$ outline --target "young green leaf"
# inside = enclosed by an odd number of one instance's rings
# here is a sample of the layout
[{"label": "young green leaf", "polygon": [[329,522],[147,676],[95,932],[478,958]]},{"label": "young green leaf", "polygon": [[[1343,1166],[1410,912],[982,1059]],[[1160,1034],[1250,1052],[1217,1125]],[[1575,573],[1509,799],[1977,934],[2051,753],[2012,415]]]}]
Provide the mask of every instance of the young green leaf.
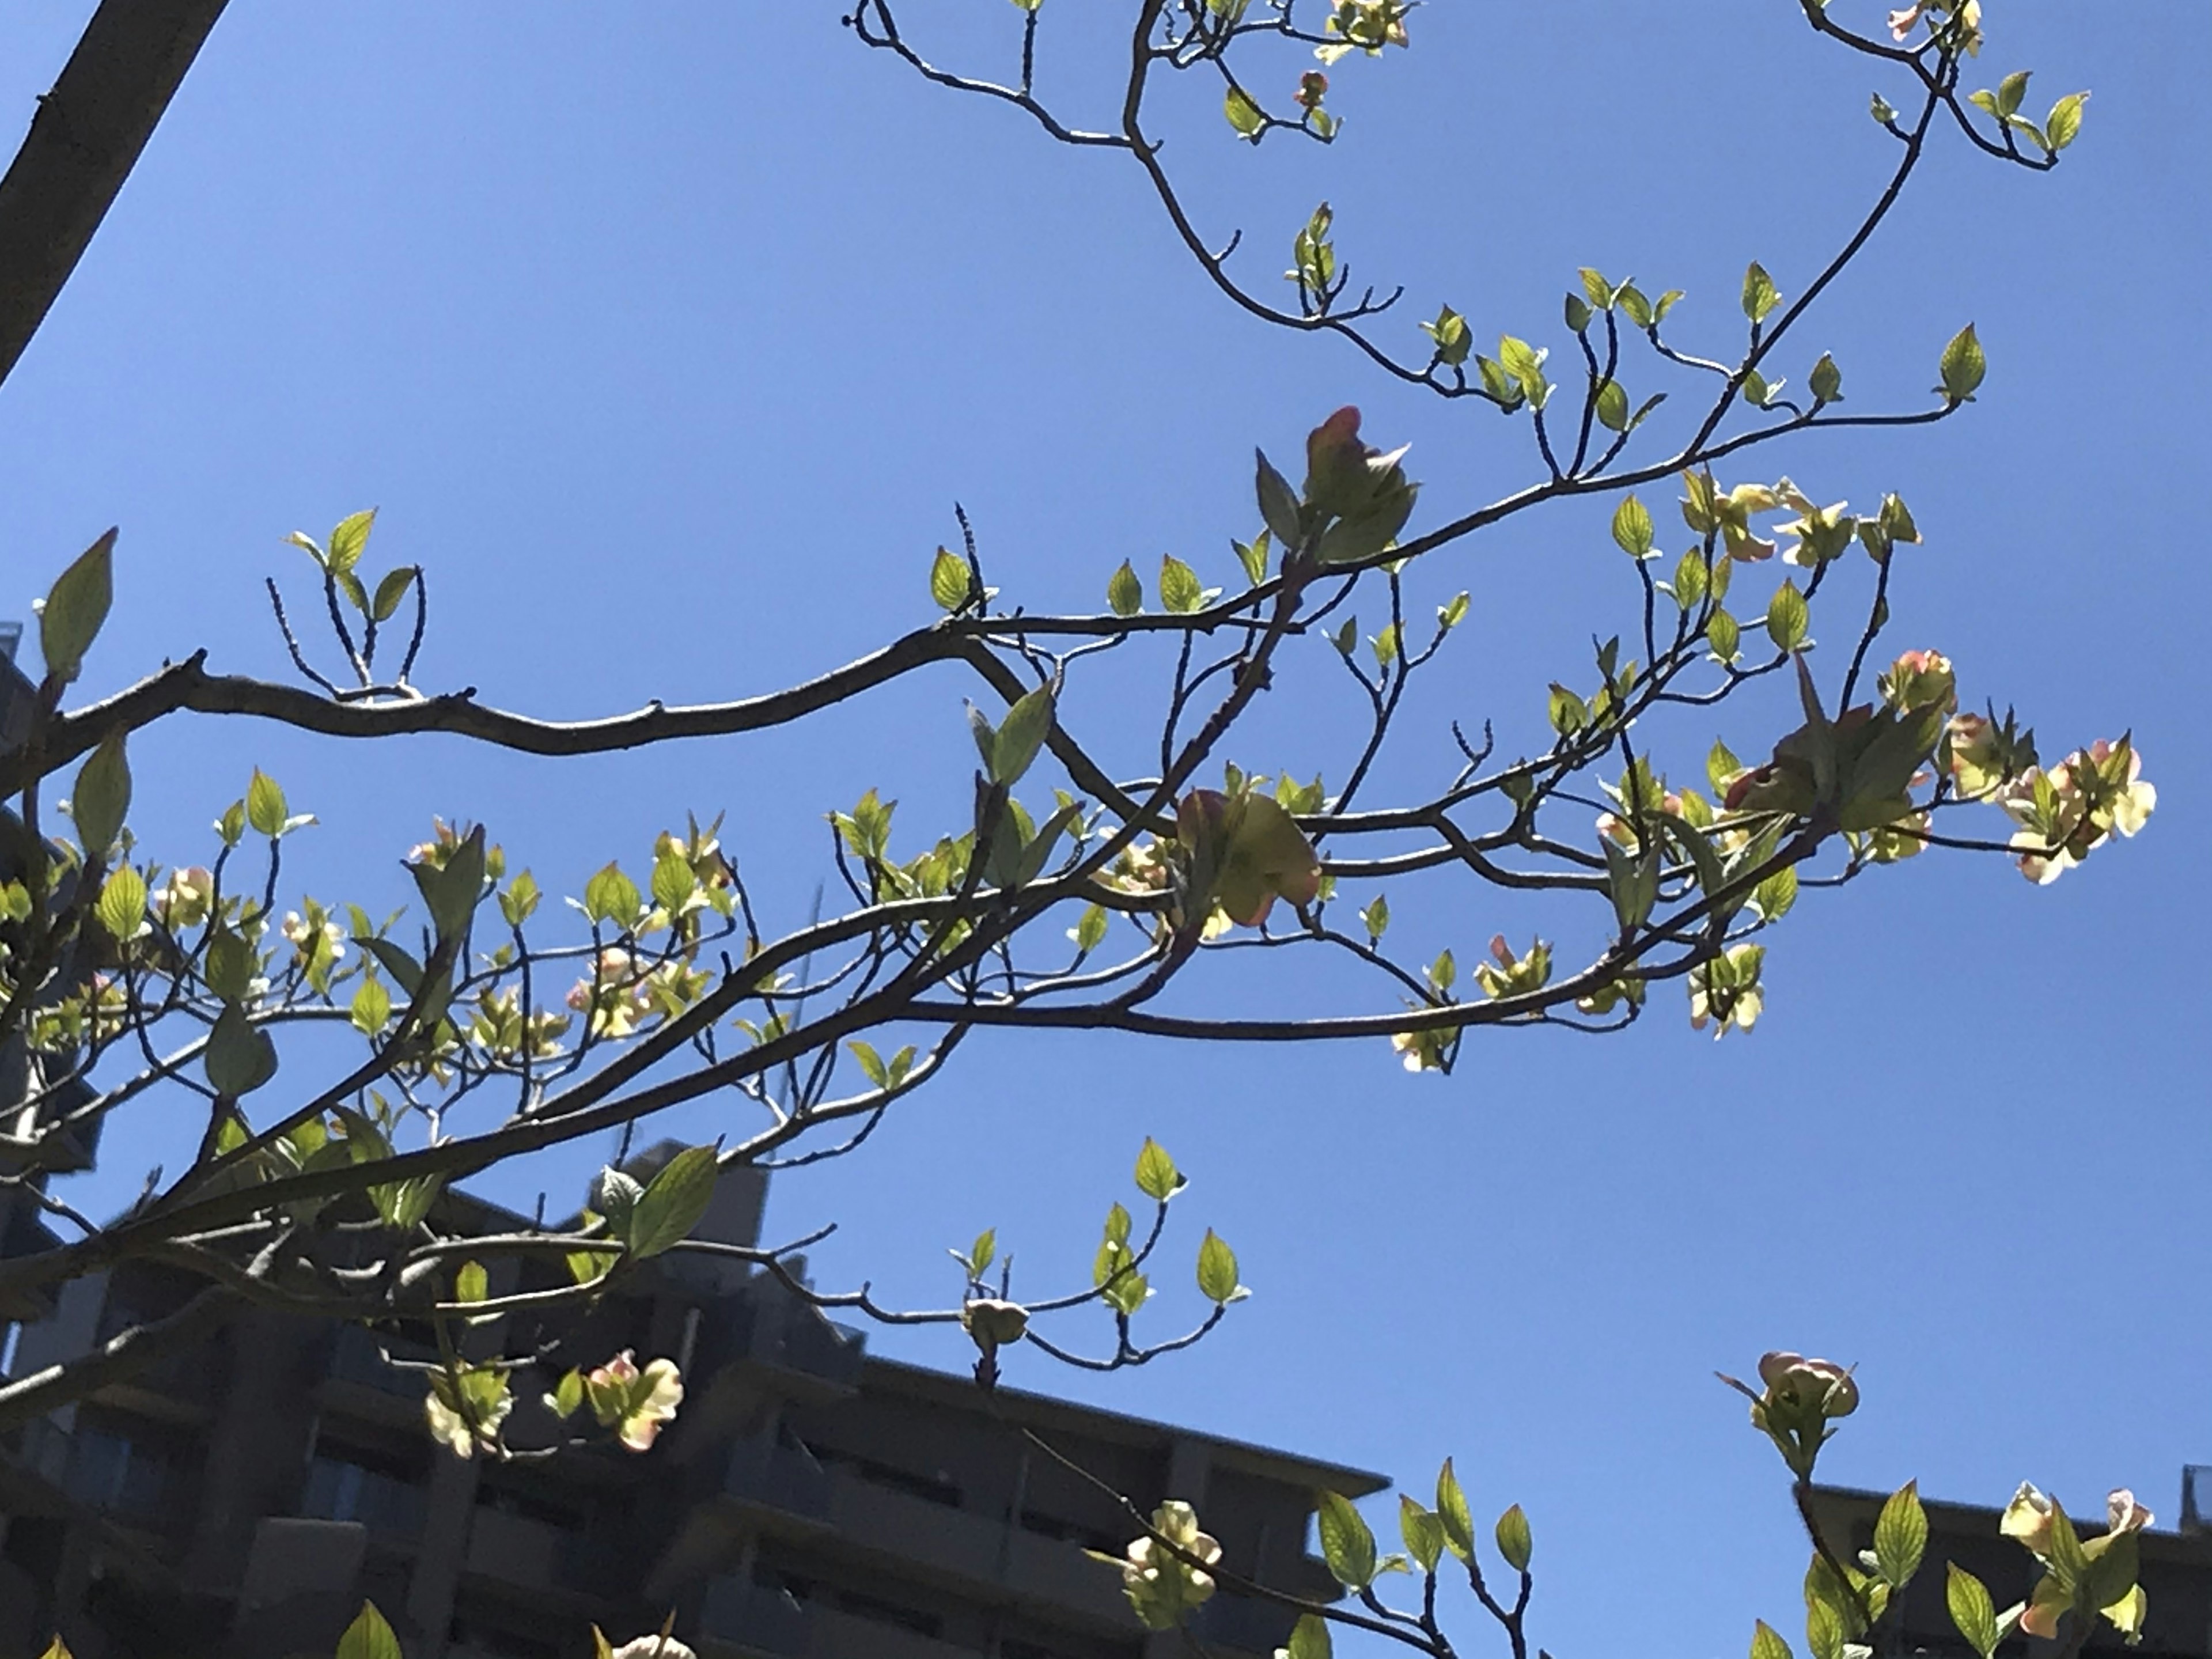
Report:
[{"label": "young green leaf", "polygon": [[1177,1169],[1172,1158],[1153,1139],[1148,1137],[1140,1151],[1134,1170],[1135,1183],[1142,1193],[1157,1201],[1166,1201],[1188,1182]]},{"label": "young green leaf", "polygon": [[1792,1659],[1791,1649],[1786,1640],[1763,1620],[1757,1620],[1749,1650],[1750,1659]]},{"label": "young green leaf", "polygon": [[1401,1494],[1400,1515],[1401,1533],[1409,1555],[1425,1573],[1433,1571],[1444,1550],[1444,1528],[1438,1516],[1425,1509],[1408,1496]]},{"label": "young green leaf", "polygon": [[1923,1557],[1929,1534],[1929,1523],[1917,1492],[1917,1482],[1910,1481],[1887,1500],[1876,1521],[1874,1534],[1874,1551],[1877,1572],[1893,1589],[1902,1590],[1916,1574]]},{"label": "young green leaf", "polygon": [[463,1263],[455,1273],[455,1300],[463,1303],[479,1303],[485,1300],[489,1293],[489,1276],[487,1269],[480,1262],[471,1260]]},{"label": "young green leaf", "polygon": [[936,550],[929,575],[929,587],[932,597],[939,608],[949,613],[957,612],[966,605],[969,597],[970,573],[966,564],[946,548],[940,546]]},{"label": "young green leaf", "polygon": [[340,1637],[335,1659],[404,1659],[402,1650],[392,1629],[372,1601],[364,1601],[360,1613]]},{"label": "young green leaf", "polygon": [[1654,526],[1650,513],[1635,495],[1632,494],[1623,499],[1612,519],[1612,533],[1617,545],[1632,557],[1640,560],[1650,556],[1654,544]]},{"label": "young green leaf", "polygon": [[997,732],[988,763],[992,782],[1009,787],[1026,774],[1053,727],[1054,702],[1050,688],[1040,687],[1019,697],[1009,709]]},{"label": "young green leaf", "polygon": [[2069,146],[2078,136],[2082,120],[2083,107],[2090,94],[2085,91],[2062,97],[2051,111],[2045,124],[2045,133],[2050,149],[2055,153]]},{"label": "young green leaf", "polygon": [[335,574],[350,573],[358,562],[366,547],[376,514],[375,508],[354,513],[340,521],[331,532],[326,553],[326,566]]},{"label": "young green leaf", "polygon": [[1500,1516],[1495,1526],[1495,1537],[1501,1556],[1516,1571],[1526,1572],[1532,1557],[1532,1539],[1529,1523],[1521,1506],[1516,1503]]},{"label": "young green leaf", "polygon": [[1747,319],[1755,325],[1762,322],[1779,301],[1780,296],[1776,286],[1762,265],[1754,261],[1747,268],[1742,288],[1741,302],[1743,311]]},{"label": "young green leaf", "polygon": [[1267,119],[1257,104],[1240,88],[1231,84],[1225,95],[1224,107],[1225,118],[1240,137],[1256,141],[1262,132]]},{"label": "young green leaf", "polygon": [[1141,584],[1130,562],[1125,559],[1109,580],[1107,593],[1109,605],[1115,615],[1126,617],[1137,614],[1143,607],[1143,594]]},{"label": "young green leaf", "polygon": [[1172,614],[1191,614],[1202,609],[1205,602],[1202,586],[1190,566],[1170,554],[1163,557],[1158,591],[1163,608]]},{"label": "young green leaf", "polygon": [[282,787],[256,767],[252,774],[246,799],[247,824],[257,833],[273,839],[282,836],[289,821],[288,802]]},{"label": "young green leaf", "polygon": [[1094,903],[1086,907],[1073,933],[1073,941],[1080,951],[1087,952],[1095,949],[1104,941],[1108,933],[1109,921],[1107,912],[1102,905]]},{"label": "young green leaf", "polygon": [[1240,1283],[1237,1261],[1231,1249],[1209,1228],[1201,1243],[1197,1261],[1197,1281],[1203,1295],[1218,1305],[1241,1299],[1244,1288]]},{"label": "young green leaf", "polygon": [[419,567],[398,567],[387,573],[380,581],[371,603],[370,612],[374,620],[380,624],[389,621],[397,611],[409,587],[420,576]]},{"label": "young green leaf", "polygon": [[1766,630],[1777,647],[1784,651],[1796,650],[1804,641],[1809,617],[1808,605],[1803,595],[1792,580],[1785,580],[1771,598],[1766,617]]},{"label": "young green leaf", "polygon": [[235,1099],[263,1085],[276,1073],[278,1060],[274,1044],[266,1033],[254,1027],[239,1003],[227,1004],[209,1035],[203,1061],[208,1083],[219,1095]]},{"label": "young green leaf", "polygon": [[71,813],[88,860],[101,860],[123,828],[131,795],[131,778],[125,752],[125,735],[118,730],[102,740],[80,769],[71,799]]},{"label": "young green leaf", "polygon": [[74,682],[80,674],[83,659],[104,623],[112,599],[112,551],[117,532],[112,527],[65,568],[52,586],[40,612],[41,650],[47,676],[65,685]]},{"label": "young green leaf", "polygon": [[1446,1547],[1462,1561],[1472,1559],[1474,1546],[1470,1509],[1451,1460],[1448,1456],[1439,1472],[1437,1486],[1437,1512],[1442,1527]]},{"label": "young green leaf", "polygon": [[676,1154],[637,1196],[629,1217],[624,1240],[634,1259],[642,1259],[660,1254],[686,1237],[704,1215],[714,1196],[719,1176],[717,1149],[711,1146],[693,1146]]},{"label": "young green leaf", "polygon": [[1985,376],[1985,356],[1978,338],[1974,325],[1969,324],[1947,344],[1941,359],[1941,394],[1954,404],[1970,401]]},{"label": "young green leaf", "polygon": [[110,874],[103,884],[94,908],[95,917],[111,938],[127,943],[144,930],[148,890],[143,877],[132,867],[125,864]]},{"label": "young green leaf", "polygon": [[1333,1492],[1324,1491],[1318,1494],[1317,1529],[1326,1565],[1340,1583],[1354,1590],[1365,1589],[1374,1579],[1377,1568],[1376,1547],[1370,1529],[1350,1501]]},{"label": "young green leaf", "polygon": [[1999,1642],[2000,1635],[1992,1601],[1988,1589],[1978,1577],[1953,1563],[1947,1565],[1946,1607],[1959,1633],[1982,1659],[1990,1659]]},{"label": "young green leaf", "polygon": [[1314,1613],[1301,1613],[1286,1645],[1281,1651],[1279,1659],[1334,1659],[1332,1638],[1327,1622]]}]

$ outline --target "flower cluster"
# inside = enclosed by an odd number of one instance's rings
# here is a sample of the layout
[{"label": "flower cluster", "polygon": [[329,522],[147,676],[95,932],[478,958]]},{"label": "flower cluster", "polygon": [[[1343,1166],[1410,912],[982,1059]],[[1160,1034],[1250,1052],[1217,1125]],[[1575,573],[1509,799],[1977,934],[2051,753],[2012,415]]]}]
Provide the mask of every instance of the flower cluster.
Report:
[{"label": "flower cluster", "polygon": [[2060,1504],[2032,1485],[2023,1482],[2002,1515],[1999,1530],[2033,1553],[2046,1570],[2018,1614],[2018,1630],[2032,1637],[2055,1640],[2061,1620],[2069,1612],[2108,1620],[2131,1645],[2140,1641],[2148,1600],[2136,1579],[2137,1534],[2154,1522],[2153,1514],[2138,1504],[2130,1490],[2117,1488],[2107,1496],[2107,1529],[2102,1536],[2081,1541]]},{"label": "flower cluster", "polygon": [[1723,1376],[1723,1380],[1752,1400],[1750,1416],[1753,1425],[1770,1437],[1799,1480],[1809,1480],[1820,1448],[1833,1433],[1832,1421],[1852,1414],[1859,1402],[1858,1390],[1848,1368],[1784,1350],[1762,1355],[1758,1369],[1762,1388],[1757,1391],[1735,1378]]},{"label": "flower cluster", "polygon": [[635,1362],[634,1351],[625,1350],[583,1377],[584,1394],[599,1424],[617,1429],[621,1444],[640,1453],[651,1448],[662,1425],[674,1419],[685,1394],[677,1363],[665,1358],[655,1358],[641,1369]]},{"label": "flower cluster", "polygon": [[192,866],[173,871],[165,884],[151,896],[150,908],[155,919],[172,936],[206,922],[211,912],[215,893],[215,879],[211,872],[204,866]]},{"label": "flower cluster", "polygon": [[630,952],[619,947],[607,947],[598,952],[593,976],[579,980],[566,996],[567,1006],[578,1012],[588,1012],[593,1036],[627,1037],[655,1016],[672,1016],[697,1000],[711,984],[711,975],[680,959],[671,959],[649,967],[642,966]]},{"label": "flower cluster", "polygon": [[2141,757],[2128,737],[2114,742],[2100,739],[2046,770],[2029,768],[1999,791],[1996,802],[2020,828],[2011,839],[2022,874],[2038,884],[2047,884],[2116,835],[2131,836],[2142,828],[2156,805],[2155,787],[2141,778]]},{"label": "flower cluster", "polygon": [[1357,49],[1376,57],[1387,44],[1404,47],[1409,44],[1404,20],[1411,9],[1411,0],[1338,0],[1325,24],[1328,33],[1342,39],[1316,47],[1316,57],[1331,65]]},{"label": "flower cluster", "polygon": [[1763,1009],[1763,988],[1759,981],[1765,947],[1748,943],[1736,945],[1693,970],[1688,982],[1692,1030],[1702,1030],[1711,1023],[1717,1040],[1725,1036],[1730,1028],[1751,1031]]},{"label": "flower cluster", "polygon": [[1117,1567],[1122,1571],[1124,1589],[1133,1610],[1149,1630],[1169,1630],[1179,1626],[1188,1613],[1212,1596],[1216,1582],[1203,1568],[1218,1563],[1223,1553],[1218,1541],[1200,1529],[1193,1507],[1179,1500],[1169,1500],[1157,1508],[1151,1522],[1154,1534],[1133,1540],[1121,1559],[1090,1552],[1093,1558]]},{"label": "flower cluster", "polygon": [[1490,945],[1491,962],[1478,963],[1474,970],[1477,981],[1486,994],[1494,999],[1536,991],[1548,982],[1551,972],[1551,946],[1547,942],[1535,938],[1527,953],[1516,956],[1503,934],[1494,936]]}]

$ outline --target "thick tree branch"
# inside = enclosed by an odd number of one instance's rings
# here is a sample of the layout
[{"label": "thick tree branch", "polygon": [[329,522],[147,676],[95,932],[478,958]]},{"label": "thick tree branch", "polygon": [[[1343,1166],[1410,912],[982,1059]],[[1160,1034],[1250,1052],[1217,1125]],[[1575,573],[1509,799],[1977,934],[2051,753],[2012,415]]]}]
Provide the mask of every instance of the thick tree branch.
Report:
[{"label": "thick tree branch", "polygon": [[0,381],[11,372],[86,249],[221,12],[226,0],[102,0],[52,89],[40,98],[27,137],[0,185]]}]

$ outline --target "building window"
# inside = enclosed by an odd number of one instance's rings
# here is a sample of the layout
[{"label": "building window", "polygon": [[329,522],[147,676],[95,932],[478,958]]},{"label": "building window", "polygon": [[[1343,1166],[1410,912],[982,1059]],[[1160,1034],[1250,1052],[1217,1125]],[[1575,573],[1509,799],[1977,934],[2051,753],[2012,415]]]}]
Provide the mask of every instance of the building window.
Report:
[{"label": "building window", "polygon": [[76,1431],[64,1486],[71,1496],[95,1507],[137,1516],[152,1516],[162,1508],[170,1472],[167,1459],[127,1437],[92,1429]]},{"label": "building window", "polygon": [[1024,1509],[1020,1514],[1020,1523],[1024,1529],[1044,1537],[1073,1543],[1086,1548],[1119,1557],[1126,1547],[1127,1540],[1086,1525],[1038,1510]]},{"label": "building window", "polygon": [[941,1474],[926,1475],[829,1447],[807,1443],[805,1448],[824,1468],[841,1470],[872,1485],[950,1508],[963,1508],[964,1493],[960,1486]]},{"label": "building window", "polygon": [[321,1454],[311,1459],[300,1510],[307,1517],[360,1522],[373,1534],[410,1539],[420,1534],[424,1516],[425,1496],[419,1485],[398,1474],[338,1455]]},{"label": "building window", "polygon": [[838,1611],[855,1618],[901,1629],[933,1640],[941,1636],[944,1623],[939,1616],[862,1592],[839,1590],[834,1597]]}]

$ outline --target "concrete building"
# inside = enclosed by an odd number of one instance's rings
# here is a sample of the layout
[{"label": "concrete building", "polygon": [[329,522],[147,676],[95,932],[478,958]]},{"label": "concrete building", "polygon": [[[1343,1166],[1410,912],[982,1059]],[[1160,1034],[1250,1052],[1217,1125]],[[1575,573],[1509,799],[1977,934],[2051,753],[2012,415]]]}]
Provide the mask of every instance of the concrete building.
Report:
[{"label": "concrete building", "polygon": [[[2140,1581],[2148,1601],[2142,1645],[2127,1649],[2112,1626],[2100,1623],[2085,1651],[2112,1659],[2203,1659],[2212,1653],[2212,1535],[2205,1510],[2212,1509],[2212,1466],[2185,1468],[2178,1528],[2141,1534]],[[1982,1579],[1999,1612],[2025,1600],[2041,1569],[2023,1548],[1999,1534],[2000,1509],[1923,1499],[1930,1529],[1923,1566],[1905,1592],[1893,1652],[1972,1659],[1972,1651],[1958,1634],[1946,1608],[1943,1562],[1952,1562]],[[1816,1487],[1811,1508],[1823,1540],[1847,1562],[1871,1546],[1875,1522],[1887,1494],[1836,1487]],[[2016,1637],[1999,1651],[2031,1659],[2057,1650],[2055,1643]],[[2079,1517],[2085,1537],[2102,1531],[2101,1498],[2095,1511]]]},{"label": "concrete building", "polygon": [[[1381,1477],[1180,1429],[884,1359],[764,1277],[700,1257],[644,1263],[587,1315],[542,1328],[477,1333],[496,1352],[543,1353],[543,1364],[517,1375],[509,1442],[526,1449],[550,1443],[554,1421],[532,1404],[569,1364],[599,1364],[618,1349],[678,1358],[688,1383],[679,1418],[647,1455],[600,1446],[505,1463],[459,1460],[434,1445],[423,1427],[423,1379],[385,1360],[431,1356],[422,1336],[245,1310],[202,1346],[35,1424],[0,1450],[0,1659],[36,1654],[58,1627],[81,1659],[321,1659],[365,1596],[400,1628],[410,1659],[554,1659],[587,1653],[590,1621],[619,1637],[655,1628],[673,1608],[677,1632],[709,1659],[1136,1659],[1182,1650],[1136,1625],[1113,1572],[1083,1550],[1121,1551],[1134,1530],[1099,1480],[1148,1510],[1168,1496],[1194,1501],[1233,1571],[1310,1597],[1339,1593],[1307,1546],[1315,1490],[1375,1492]],[[142,1264],[70,1284],[50,1317],[21,1327],[14,1369],[23,1375],[178,1304],[192,1285]],[[1289,1620],[1268,1604],[1223,1594],[1206,1607],[1195,1627],[1220,1659],[1262,1659],[1287,1638]],[[702,1235],[748,1243],[757,1234],[762,1182],[738,1171],[726,1178]],[[522,1219],[457,1195],[439,1218],[453,1231],[512,1230]]]}]

